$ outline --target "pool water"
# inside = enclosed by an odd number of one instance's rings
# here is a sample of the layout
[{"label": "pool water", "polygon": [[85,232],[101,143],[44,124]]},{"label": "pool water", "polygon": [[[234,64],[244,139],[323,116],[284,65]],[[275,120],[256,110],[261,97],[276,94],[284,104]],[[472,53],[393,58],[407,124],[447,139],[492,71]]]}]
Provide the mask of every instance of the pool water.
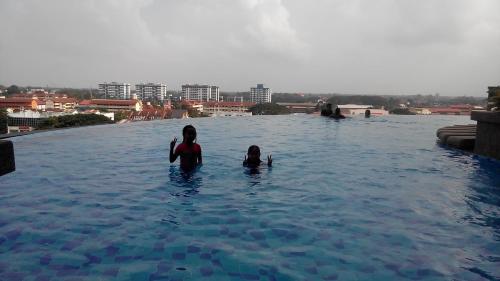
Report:
[{"label": "pool water", "polygon": [[[48,132],[14,138],[17,171],[0,178],[0,280],[328,280],[500,280],[500,162],[436,145],[435,131],[442,126],[471,123],[468,117],[446,116],[396,116],[351,119],[339,121],[310,115],[292,115],[158,121],[88,127]],[[171,165],[168,160],[169,141],[175,136],[181,138],[182,127],[191,122],[198,130],[198,141],[202,148],[204,165],[192,175],[184,175],[179,171],[178,162]],[[273,168],[262,167],[258,173],[250,173],[241,166],[247,147],[253,144],[260,145],[263,159],[272,152]]]}]

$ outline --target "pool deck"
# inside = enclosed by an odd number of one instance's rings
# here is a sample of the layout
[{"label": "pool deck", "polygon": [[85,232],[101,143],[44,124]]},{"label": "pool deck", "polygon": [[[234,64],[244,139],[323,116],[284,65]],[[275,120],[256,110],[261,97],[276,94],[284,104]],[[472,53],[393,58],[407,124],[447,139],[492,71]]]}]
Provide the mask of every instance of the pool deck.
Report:
[{"label": "pool deck", "polygon": [[500,112],[482,111],[473,111],[471,115],[471,120],[477,121],[477,124],[463,125],[457,125],[444,127],[437,130],[436,134],[442,144],[448,145],[448,146],[472,152],[484,156],[494,158],[500,160]]},{"label": "pool deck", "polygon": [[468,151],[473,151],[475,146],[477,125],[473,124],[468,125],[457,125],[444,127],[437,130],[436,134],[442,144],[448,145],[448,146]]}]

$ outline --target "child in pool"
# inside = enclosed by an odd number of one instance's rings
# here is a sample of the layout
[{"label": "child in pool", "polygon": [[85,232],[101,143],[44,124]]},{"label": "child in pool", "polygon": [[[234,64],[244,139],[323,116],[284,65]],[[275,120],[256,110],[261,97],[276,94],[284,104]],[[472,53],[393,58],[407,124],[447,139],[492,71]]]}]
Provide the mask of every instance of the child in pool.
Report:
[{"label": "child in pool", "polygon": [[[260,165],[263,161],[260,160],[260,148],[256,145],[251,145],[248,149],[248,151],[243,162],[243,166],[251,168],[256,168],[260,166]],[[270,153],[267,158],[267,164],[270,168],[272,165],[272,157]]]},{"label": "child in pool", "polygon": [[174,150],[175,145],[177,141],[177,137],[173,139],[170,144],[170,153],[169,157],[171,163],[175,162],[178,156],[180,156],[180,166],[182,170],[186,171],[190,171],[196,168],[197,166],[202,164],[201,146],[196,143],[196,139],[197,135],[196,130],[193,125],[188,125],[184,127],[182,132],[183,136],[183,142],[177,146],[178,147]]}]

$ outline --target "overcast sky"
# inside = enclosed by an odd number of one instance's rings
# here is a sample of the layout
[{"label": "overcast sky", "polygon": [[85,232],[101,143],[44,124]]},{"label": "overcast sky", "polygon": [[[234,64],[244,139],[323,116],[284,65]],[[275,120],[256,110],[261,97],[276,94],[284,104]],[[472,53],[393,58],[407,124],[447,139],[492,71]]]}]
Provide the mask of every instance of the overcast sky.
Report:
[{"label": "overcast sky", "polygon": [[169,89],[179,89],[183,83],[206,83],[220,86],[222,91],[245,91],[257,83],[264,83],[276,92],[354,93],[365,94],[428,94],[485,96],[487,85],[500,85],[500,0],[177,0],[0,0],[0,84],[37,85],[80,87],[97,87],[98,82],[162,82],[167,84]]}]

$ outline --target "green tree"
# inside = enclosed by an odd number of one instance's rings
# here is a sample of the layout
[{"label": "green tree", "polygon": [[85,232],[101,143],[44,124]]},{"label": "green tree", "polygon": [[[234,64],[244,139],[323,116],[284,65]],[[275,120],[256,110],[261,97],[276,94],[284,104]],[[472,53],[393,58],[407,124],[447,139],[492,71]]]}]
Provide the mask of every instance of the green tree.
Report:
[{"label": "green tree", "polygon": [[12,95],[17,94],[22,92],[22,89],[16,85],[12,85],[7,88],[7,95]]},{"label": "green tree", "polygon": [[126,111],[117,111],[119,112],[115,112],[115,118],[114,116],[115,122],[117,122],[124,119],[128,119],[130,114],[130,112]]},{"label": "green tree", "polygon": [[66,115],[54,117],[49,118],[38,127],[41,129],[60,128],[71,127],[86,126],[93,125],[106,124],[115,123],[108,118],[102,115],[92,114],[76,114],[74,115]]},{"label": "green tree", "polygon": [[263,103],[261,104],[257,104],[249,108],[249,111],[251,111],[253,115],[278,115],[289,114],[291,113],[289,109],[287,107],[283,106],[273,103]]}]

